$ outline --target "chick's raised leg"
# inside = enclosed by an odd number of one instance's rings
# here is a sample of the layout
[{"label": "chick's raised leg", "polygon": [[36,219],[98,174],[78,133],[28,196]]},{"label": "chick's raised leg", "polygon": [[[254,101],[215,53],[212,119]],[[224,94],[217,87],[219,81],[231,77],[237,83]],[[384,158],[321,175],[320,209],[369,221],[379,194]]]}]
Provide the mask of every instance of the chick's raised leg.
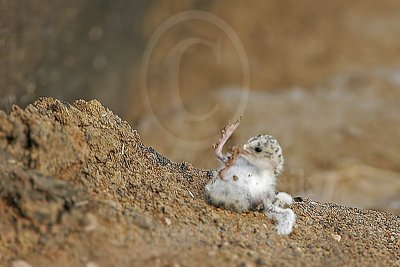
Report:
[{"label": "chick's raised leg", "polygon": [[230,138],[233,133],[238,127],[240,125],[240,121],[242,116],[240,116],[238,120],[234,123],[228,123],[221,131],[221,137],[219,141],[215,144],[213,145],[214,149],[214,152],[217,157],[221,162],[226,163],[227,159],[223,154],[223,148],[228,139]]},{"label": "chick's raised leg", "polygon": [[231,156],[229,157],[223,155],[223,148],[228,139],[230,138],[233,133],[238,127],[240,124],[241,117],[239,117],[239,119],[234,123],[228,123],[221,131],[221,137],[219,141],[213,146],[214,148],[214,152],[217,157],[221,162],[225,164],[224,168],[220,170],[219,175],[220,179],[224,179],[224,175],[228,168],[234,164],[238,155],[240,151],[240,148],[235,148],[232,152]]}]

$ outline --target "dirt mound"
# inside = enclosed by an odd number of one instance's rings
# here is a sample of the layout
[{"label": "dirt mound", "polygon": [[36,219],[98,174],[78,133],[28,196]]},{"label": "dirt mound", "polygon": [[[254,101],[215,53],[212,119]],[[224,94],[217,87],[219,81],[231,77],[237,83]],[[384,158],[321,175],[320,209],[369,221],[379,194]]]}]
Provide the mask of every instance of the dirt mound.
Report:
[{"label": "dirt mound", "polygon": [[211,171],[197,169],[187,162],[178,163],[172,162],[153,149],[142,144],[136,131],[97,101],[77,101],[71,105],[49,98],[43,98],[23,110],[15,106],[10,115],[0,114],[0,266],[219,266],[306,265],[372,264],[378,262],[384,265],[394,265],[399,263],[400,235],[400,217],[387,213],[348,208],[330,204],[323,204],[306,200],[294,203],[293,208],[298,216],[297,226],[289,237],[277,236],[273,222],[260,213],[252,212],[241,214],[211,207],[203,199],[203,188],[209,177]]}]

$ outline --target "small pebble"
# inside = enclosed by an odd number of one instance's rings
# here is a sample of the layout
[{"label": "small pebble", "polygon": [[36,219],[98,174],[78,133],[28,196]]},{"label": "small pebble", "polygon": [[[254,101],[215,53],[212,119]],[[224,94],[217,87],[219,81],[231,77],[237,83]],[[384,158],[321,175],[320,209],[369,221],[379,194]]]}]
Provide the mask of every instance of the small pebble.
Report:
[{"label": "small pebble", "polygon": [[23,260],[15,260],[17,261],[13,261],[11,265],[13,267],[32,267],[32,265],[31,265],[27,262]]},{"label": "small pebble", "polygon": [[96,216],[90,213],[88,213],[87,216],[87,224],[84,228],[84,229],[86,232],[90,232],[98,228],[98,221]]},{"label": "small pebble", "polygon": [[248,250],[247,255],[251,257],[255,256],[255,252],[253,251],[249,251]]},{"label": "small pebble", "polygon": [[239,267],[251,267],[252,265],[248,262],[241,262],[239,265]]},{"label": "small pebble", "polygon": [[210,250],[206,253],[210,256],[213,256],[217,254],[217,250],[213,249],[214,250]]},{"label": "small pebble", "polygon": [[211,213],[211,218],[214,220],[216,220],[220,218],[220,216],[216,213],[212,212],[214,213]]},{"label": "small pebble", "polygon": [[88,262],[86,265],[86,267],[99,267],[99,265],[97,263],[93,262]]},{"label": "small pebble", "polygon": [[267,265],[265,260],[264,259],[259,257],[259,258],[256,259],[256,265],[259,266],[266,266]]},{"label": "small pebble", "polygon": [[337,240],[335,241],[340,242],[342,237],[341,236],[337,234],[333,234],[332,236],[334,240]]}]

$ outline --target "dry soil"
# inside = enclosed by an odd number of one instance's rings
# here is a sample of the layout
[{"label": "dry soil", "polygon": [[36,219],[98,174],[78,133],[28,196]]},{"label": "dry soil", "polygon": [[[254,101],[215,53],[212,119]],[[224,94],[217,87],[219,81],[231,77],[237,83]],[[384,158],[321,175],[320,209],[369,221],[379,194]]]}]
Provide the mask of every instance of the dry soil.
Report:
[{"label": "dry soil", "polygon": [[236,213],[213,207],[207,204],[203,195],[204,184],[210,179],[211,171],[198,169],[186,162],[176,163],[169,160],[154,149],[143,145],[137,132],[97,101],[78,100],[71,105],[51,98],[42,98],[23,109],[14,106],[10,114],[0,112],[0,266],[229,266],[395,266],[400,264],[400,217],[389,213],[346,207],[328,203],[320,203],[298,197],[292,207],[298,216],[297,225],[290,236],[277,236],[273,221],[258,212]]}]

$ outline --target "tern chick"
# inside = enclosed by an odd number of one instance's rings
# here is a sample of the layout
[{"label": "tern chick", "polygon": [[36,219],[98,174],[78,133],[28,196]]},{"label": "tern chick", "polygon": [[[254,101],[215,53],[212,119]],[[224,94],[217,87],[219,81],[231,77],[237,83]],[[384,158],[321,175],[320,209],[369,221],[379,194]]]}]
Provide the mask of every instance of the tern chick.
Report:
[{"label": "tern chick", "polygon": [[283,169],[284,161],[281,147],[278,142],[273,136],[267,135],[261,135],[250,138],[247,142],[238,146],[234,146],[229,153],[223,154],[222,150],[225,143],[240,124],[240,117],[235,123],[227,125],[221,132],[221,138],[215,146],[215,154],[221,163],[220,167],[215,173],[213,178],[205,187],[206,196],[209,202],[217,207],[221,207],[239,212],[250,210],[262,210],[270,218],[277,220],[277,230],[278,234],[286,235],[291,233],[296,219],[296,216],[292,209],[284,207],[292,204],[293,200],[289,194],[282,192],[276,193],[276,189],[277,177],[282,173]]}]

